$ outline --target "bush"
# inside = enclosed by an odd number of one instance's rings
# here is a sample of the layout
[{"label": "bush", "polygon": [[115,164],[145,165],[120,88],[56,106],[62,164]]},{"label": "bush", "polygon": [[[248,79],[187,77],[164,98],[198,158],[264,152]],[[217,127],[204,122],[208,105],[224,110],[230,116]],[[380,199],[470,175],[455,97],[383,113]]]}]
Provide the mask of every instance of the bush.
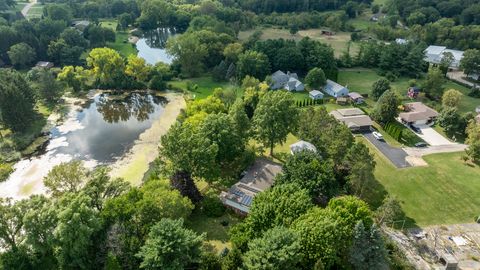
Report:
[{"label": "bush", "polygon": [[389,81],[394,82],[396,79],[397,81],[398,76],[393,73],[389,71],[390,72],[387,72],[385,76]]},{"label": "bush", "polygon": [[10,163],[0,163],[0,182],[2,182],[6,180],[13,171],[12,164]]},{"label": "bush", "polygon": [[225,212],[225,207],[219,198],[215,196],[207,196],[209,197],[205,197],[202,203],[202,210],[205,215],[209,217],[218,217],[222,216]]},{"label": "bush", "polygon": [[396,140],[399,141],[402,139],[403,131],[403,127],[399,126],[399,124],[395,122],[390,122],[386,124],[385,123],[384,129],[386,132]]}]

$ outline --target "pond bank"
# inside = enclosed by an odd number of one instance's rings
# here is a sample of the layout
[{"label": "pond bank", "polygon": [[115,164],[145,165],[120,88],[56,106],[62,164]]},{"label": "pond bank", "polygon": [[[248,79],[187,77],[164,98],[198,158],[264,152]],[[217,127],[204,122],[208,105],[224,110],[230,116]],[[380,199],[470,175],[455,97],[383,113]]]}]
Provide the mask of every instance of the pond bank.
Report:
[{"label": "pond bank", "polygon": [[173,123],[174,124],[182,109],[183,109],[187,106],[182,94],[176,93],[168,93],[163,95],[169,100],[160,118],[154,122],[152,126],[140,135],[129,152],[111,166],[112,169],[111,174],[112,177],[120,177],[134,185],[140,185],[144,176],[148,172],[150,164],[153,162],[158,155],[158,149],[161,136],[165,134]]}]

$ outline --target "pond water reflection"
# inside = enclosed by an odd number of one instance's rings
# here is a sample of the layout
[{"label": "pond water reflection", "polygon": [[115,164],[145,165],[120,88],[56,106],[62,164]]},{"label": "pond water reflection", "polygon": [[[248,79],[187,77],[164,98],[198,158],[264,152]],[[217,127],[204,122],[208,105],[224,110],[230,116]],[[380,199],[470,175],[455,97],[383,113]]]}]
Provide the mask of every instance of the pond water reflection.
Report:
[{"label": "pond water reflection", "polygon": [[146,60],[146,62],[153,65],[159,62],[163,62],[169,64],[173,61],[172,57],[167,53],[165,48],[168,38],[177,34],[177,31],[173,28],[158,28],[158,29],[147,31],[144,34],[142,38],[140,38],[136,44],[136,47],[138,51],[138,56]]}]

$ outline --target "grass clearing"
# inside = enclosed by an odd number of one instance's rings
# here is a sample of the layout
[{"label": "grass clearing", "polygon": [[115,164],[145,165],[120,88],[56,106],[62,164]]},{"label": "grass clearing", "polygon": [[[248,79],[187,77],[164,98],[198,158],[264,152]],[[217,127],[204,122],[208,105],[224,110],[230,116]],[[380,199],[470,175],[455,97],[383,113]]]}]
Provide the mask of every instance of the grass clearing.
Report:
[{"label": "grass clearing", "polygon": [[[220,88],[227,89],[231,88],[237,91],[237,96],[241,96],[243,94],[240,89],[231,84],[227,82],[215,82],[211,76],[205,76],[201,77],[176,81],[171,81],[167,83],[174,88],[178,88],[191,93],[194,99],[202,99],[207,97],[212,94],[215,88]],[[191,83],[192,85],[196,85],[199,87],[195,90],[188,90],[188,84]]]},{"label": "grass clearing", "polygon": [[99,26],[106,28],[108,28],[114,31],[116,31],[118,26],[118,22],[114,19],[109,19],[111,20],[101,20],[99,24]]},{"label": "grass clearing", "polygon": [[43,10],[44,6],[39,3],[37,3],[33,5],[28,12],[28,13],[26,17],[28,18],[26,19],[41,18],[43,14]]},{"label": "grass clearing", "polygon": [[120,31],[115,33],[115,42],[108,42],[107,45],[108,47],[117,51],[124,57],[128,57],[128,56],[133,54],[137,55],[137,50],[134,44],[128,42],[128,37],[129,33]]},{"label": "grass clearing", "polygon": [[367,145],[375,157],[377,164],[375,171],[375,176],[389,194],[395,196],[401,203],[404,213],[412,220],[405,225],[411,227],[445,224],[466,223],[473,222],[473,218],[480,213],[480,167],[465,164],[461,159],[463,152],[437,154],[424,156],[424,160],[428,163],[428,166],[399,169],[395,168],[376,148],[363,138],[358,139]]},{"label": "grass clearing", "polygon": [[243,31],[239,32],[238,36],[241,41],[247,40],[256,30],[262,30],[261,40],[276,39],[292,39],[298,41],[305,37],[309,37],[313,39],[329,45],[333,48],[335,52],[335,56],[338,57],[344,52],[346,52],[350,43],[350,53],[353,55],[358,52],[359,46],[355,43],[351,41],[349,32],[338,32],[333,36],[327,36],[321,34],[321,29],[309,29],[300,31],[294,35],[291,34],[288,29],[274,28],[268,27],[270,28],[258,28],[253,30]]}]

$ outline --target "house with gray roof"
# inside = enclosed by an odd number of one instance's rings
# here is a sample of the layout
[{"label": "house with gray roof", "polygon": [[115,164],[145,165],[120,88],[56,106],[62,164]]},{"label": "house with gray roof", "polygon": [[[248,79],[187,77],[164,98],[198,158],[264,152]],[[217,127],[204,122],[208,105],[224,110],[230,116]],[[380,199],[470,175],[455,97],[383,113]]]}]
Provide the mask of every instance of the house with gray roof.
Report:
[{"label": "house with gray roof", "polygon": [[239,214],[243,215],[247,215],[254,198],[258,194],[264,191],[272,186],[276,177],[282,170],[281,164],[279,164],[264,158],[258,158],[251,167],[247,170],[242,178],[227,191],[222,191],[219,197],[224,205],[232,209]]},{"label": "house with gray roof", "polygon": [[346,87],[339,84],[331,80],[327,79],[326,84],[324,88],[324,91],[328,94],[336,98],[341,97],[347,96],[349,92],[349,91]]},{"label": "house with gray roof", "polygon": [[321,99],[323,99],[324,95],[321,91],[317,90],[313,90],[309,92],[309,97],[314,100]]},{"label": "house with gray roof", "polygon": [[445,54],[449,53],[453,56],[453,60],[450,66],[451,69],[458,69],[460,65],[460,62],[463,58],[464,51],[448,49],[446,46],[441,46],[431,45],[424,51],[425,55],[425,61],[431,64],[432,64],[436,65],[440,63],[445,55]]},{"label": "house with gray roof", "polygon": [[285,73],[279,70],[274,73],[271,76],[272,84],[271,82],[270,88],[273,90],[281,89],[285,89],[289,91],[304,91],[305,87],[303,83],[299,80],[297,74],[295,73],[291,73],[289,72]]}]

